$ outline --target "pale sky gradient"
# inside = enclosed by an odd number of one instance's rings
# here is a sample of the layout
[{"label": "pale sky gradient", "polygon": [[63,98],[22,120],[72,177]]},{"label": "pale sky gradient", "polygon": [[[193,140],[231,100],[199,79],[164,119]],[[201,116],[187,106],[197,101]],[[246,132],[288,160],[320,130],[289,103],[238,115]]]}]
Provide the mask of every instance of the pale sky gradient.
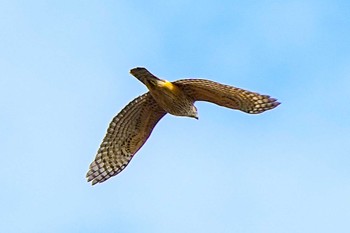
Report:
[{"label": "pale sky gradient", "polygon": [[[181,0],[159,1],[38,1],[1,0],[0,5],[0,129],[1,154],[0,230],[7,233],[56,232],[191,233],[195,232],[286,233],[311,233],[350,233],[350,1],[331,0],[255,1],[195,1]],[[168,115],[159,123],[148,141],[122,173],[104,183],[93,187],[85,181],[85,174],[101,142],[110,121],[129,101],[146,91],[145,87],[128,73],[135,66],[145,66],[153,73],[170,81],[187,77],[205,78],[270,95],[283,102],[278,108],[260,115],[250,115],[204,103],[198,103],[199,121]]]}]

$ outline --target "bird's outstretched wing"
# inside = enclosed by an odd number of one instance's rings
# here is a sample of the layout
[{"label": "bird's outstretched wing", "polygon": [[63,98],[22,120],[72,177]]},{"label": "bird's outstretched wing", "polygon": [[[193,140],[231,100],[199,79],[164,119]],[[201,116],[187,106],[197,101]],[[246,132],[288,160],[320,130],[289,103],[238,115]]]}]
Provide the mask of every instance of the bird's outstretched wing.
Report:
[{"label": "bird's outstretched wing", "polygon": [[185,79],[172,82],[186,92],[188,95],[196,101],[206,101],[214,103],[218,105],[233,109],[241,110],[247,113],[254,114],[260,113],[270,109],[274,108],[280,104],[277,100],[267,95],[263,95],[235,87],[222,84],[208,80],[202,79]]},{"label": "bird's outstretched wing", "polygon": [[122,171],[128,164],[134,155],[142,146],[146,141],[150,135],[154,127],[157,123],[166,113],[155,101],[149,92],[138,97],[129,103],[118,115],[114,117],[107,130],[106,136],[101,144],[94,161],[91,164],[89,170],[86,175],[88,182],[92,181],[92,185],[103,182],[111,177],[116,175]]}]

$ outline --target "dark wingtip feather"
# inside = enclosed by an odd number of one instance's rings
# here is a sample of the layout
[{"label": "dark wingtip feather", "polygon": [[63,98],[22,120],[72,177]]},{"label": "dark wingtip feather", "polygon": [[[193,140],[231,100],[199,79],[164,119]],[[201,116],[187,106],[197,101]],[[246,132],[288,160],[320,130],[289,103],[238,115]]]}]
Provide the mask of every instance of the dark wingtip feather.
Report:
[{"label": "dark wingtip feather", "polygon": [[280,101],[279,103],[276,98],[273,98],[267,95],[257,95],[252,98],[254,102],[253,108],[247,111],[249,113],[254,114],[258,114],[268,110],[270,110],[280,105]]},{"label": "dark wingtip feather", "polygon": [[272,107],[274,108],[281,104],[281,102],[278,102],[276,98],[269,98],[269,101]]}]

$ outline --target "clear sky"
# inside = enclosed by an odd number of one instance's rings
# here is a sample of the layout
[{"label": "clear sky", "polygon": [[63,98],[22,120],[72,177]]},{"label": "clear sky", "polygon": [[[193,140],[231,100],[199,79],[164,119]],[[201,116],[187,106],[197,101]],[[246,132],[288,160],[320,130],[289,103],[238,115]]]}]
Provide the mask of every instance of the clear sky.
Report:
[{"label": "clear sky", "polygon": [[[47,232],[147,232],[157,233],[200,232],[309,233],[350,232],[350,15],[350,0],[241,1],[231,0],[194,1],[182,0],[156,1],[37,1],[1,0],[0,5],[0,135],[1,151],[0,231],[8,233]],[[85,179],[85,174],[103,138],[110,120],[132,99],[146,91],[146,87],[128,73],[135,66],[144,66],[158,76],[170,80],[189,77],[206,78],[276,97],[283,103],[277,108],[259,115],[251,115],[205,103],[198,103],[199,121],[167,115],[157,126],[148,141],[122,173],[104,183],[92,187]]]}]

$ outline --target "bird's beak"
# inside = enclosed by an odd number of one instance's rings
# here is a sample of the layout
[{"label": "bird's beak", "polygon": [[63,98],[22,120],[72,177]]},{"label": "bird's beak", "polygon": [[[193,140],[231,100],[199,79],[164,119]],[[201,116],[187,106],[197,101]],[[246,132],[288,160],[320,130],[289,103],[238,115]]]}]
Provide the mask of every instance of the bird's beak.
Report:
[{"label": "bird's beak", "polygon": [[191,117],[195,118],[197,120],[199,120],[198,113],[197,113]]}]

